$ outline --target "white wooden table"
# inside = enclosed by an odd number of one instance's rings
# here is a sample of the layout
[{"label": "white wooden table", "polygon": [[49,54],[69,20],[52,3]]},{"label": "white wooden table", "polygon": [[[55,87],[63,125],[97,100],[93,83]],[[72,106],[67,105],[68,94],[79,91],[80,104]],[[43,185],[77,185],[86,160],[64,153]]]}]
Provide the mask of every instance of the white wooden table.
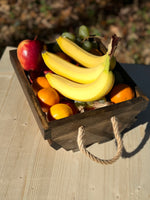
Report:
[{"label": "white wooden table", "polygon": [[[124,134],[123,141],[125,149],[121,158],[114,164],[107,166],[100,165],[90,160],[79,152],[67,152],[62,149],[57,151],[50,147],[47,141],[43,139],[21,87],[19,83],[9,59],[9,51],[13,47],[7,47],[0,61],[0,199],[5,200],[150,200],[150,110],[150,106],[138,116],[138,119],[133,128]],[[123,65],[127,71],[135,81],[138,81],[139,85],[146,95],[150,98],[150,66],[132,65]],[[88,148],[92,153],[102,158],[111,158],[116,152],[116,148],[114,140],[103,144],[94,144]]]}]

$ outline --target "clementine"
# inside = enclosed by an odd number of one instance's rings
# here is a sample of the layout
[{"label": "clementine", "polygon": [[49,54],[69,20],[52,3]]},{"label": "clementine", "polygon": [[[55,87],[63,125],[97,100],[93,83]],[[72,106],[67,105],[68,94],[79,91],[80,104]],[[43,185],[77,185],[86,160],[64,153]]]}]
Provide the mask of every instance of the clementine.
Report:
[{"label": "clementine", "polygon": [[43,88],[39,90],[37,94],[38,98],[40,101],[41,106],[43,111],[46,112],[49,110],[50,106],[54,106],[52,105],[59,103],[60,99],[58,92],[53,88],[51,87],[47,88]]},{"label": "clementine", "polygon": [[114,86],[110,93],[110,98],[111,102],[116,103],[118,103],[129,100],[134,98],[135,96],[134,90],[127,84],[123,83],[119,83],[119,84]]},{"label": "clementine", "polygon": [[32,86],[33,90],[35,93],[36,95],[38,91],[43,88],[47,88],[51,87],[47,80],[44,76],[39,76],[41,77],[37,77],[33,82]]},{"label": "clementine", "polygon": [[50,107],[50,113],[53,118],[57,120],[63,118],[67,117],[71,115],[73,115],[73,111],[71,107],[68,105],[63,103],[60,103],[56,104]]}]

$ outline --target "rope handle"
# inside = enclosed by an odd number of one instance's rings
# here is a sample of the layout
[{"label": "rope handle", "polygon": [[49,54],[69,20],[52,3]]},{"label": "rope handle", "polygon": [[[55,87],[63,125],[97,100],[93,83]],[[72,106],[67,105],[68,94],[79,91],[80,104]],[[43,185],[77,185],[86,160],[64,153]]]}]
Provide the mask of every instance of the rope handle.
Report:
[{"label": "rope handle", "polygon": [[122,153],[123,148],[123,144],[119,131],[118,125],[118,121],[116,117],[114,115],[112,118],[111,116],[111,121],[113,129],[114,134],[117,144],[117,152],[115,156],[111,159],[106,160],[102,159],[99,158],[94,155],[87,150],[85,146],[84,148],[83,140],[84,134],[85,136],[85,131],[83,126],[80,126],[78,130],[77,142],[80,152],[84,153],[85,155],[91,159],[91,160],[101,164],[106,165],[111,164],[118,160]]}]

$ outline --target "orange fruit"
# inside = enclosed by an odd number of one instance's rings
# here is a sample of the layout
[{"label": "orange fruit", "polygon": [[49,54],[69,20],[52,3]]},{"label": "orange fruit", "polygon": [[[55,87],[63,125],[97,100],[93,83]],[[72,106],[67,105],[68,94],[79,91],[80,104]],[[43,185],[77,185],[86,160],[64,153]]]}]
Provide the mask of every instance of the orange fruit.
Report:
[{"label": "orange fruit", "polygon": [[38,98],[40,101],[41,106],[43,111],[46,112],[49,110],[49,107],[54,105],[55,104],[59,103],[60,99],[58,92],[53,88],[51,87],[47,88],[44,88],[39,90],[37,94]]},{"label": "orange fruit", "polygon": [[35,93],[36,95],[38,91],[43,88],[47,88],[51,87],[47,80],[44,76],[39,76],[41,77],[37,77],[33,82],[32,86],[33,90]]},{"label": "orange fruit", "polygon": [[63,118],[67,117],[71,115],[73,115],[73,111],[71,107],[68,105],[63,103],[59,103],[57,104],[56,104],[51,107],[50,108],[50,113],[53,118],[57,120]]},{"label": "orange fruit", "polygon": [[42,77],[37,77],[36,81],[38,85],[42,88],[46,88],[50,87],[50,85],[45,77],[44,76]]},{"label": "orange fruit", "polygon": [[127,84],[121,83],[119,84],[114,86],[110,93],[110,98],[111,102],[116,103],[118,103],[132,99],[136,96],[135,95],[134,90]]}]

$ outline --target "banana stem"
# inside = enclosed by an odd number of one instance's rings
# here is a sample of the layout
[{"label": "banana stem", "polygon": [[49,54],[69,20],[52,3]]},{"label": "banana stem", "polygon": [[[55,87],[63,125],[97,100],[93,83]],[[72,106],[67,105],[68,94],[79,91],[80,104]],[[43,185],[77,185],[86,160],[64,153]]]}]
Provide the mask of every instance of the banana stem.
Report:
[{"label": "banana stem", "polygon": [[34,40],[37,40],[38,36],[39,35],[35,35]]},{"label": "banana stem", "polygon": [[110,42],[108,46],[108,51],[107,51],[111,58],[114,54],[118,44],[121,39],[121,38],[116,36],[116,35],[115,33],[112,37]]},{"label": "banana stem", "polygon": [[84,39],[83,41],[87,40],[91,40],[92,39],[96,41],[99,45],[100,46],[99,49],[103,54],[106,54],[107,51],[110,56],[110,58],[113,56],[117,47],[119,42],[120,42],[121,38],[119,37],[115,34],[113,36],[112,34],[111,41],[109,43],[107,48],[104,46],[101,40],[102,40],[102,37],[94,35],[91,35],[85,38]]},{"label": "banana stem", "polygon": [[106,55],[105,66],[104,70],[107,72],[109,71],[110,67],[110,56],[107,51]]}]

